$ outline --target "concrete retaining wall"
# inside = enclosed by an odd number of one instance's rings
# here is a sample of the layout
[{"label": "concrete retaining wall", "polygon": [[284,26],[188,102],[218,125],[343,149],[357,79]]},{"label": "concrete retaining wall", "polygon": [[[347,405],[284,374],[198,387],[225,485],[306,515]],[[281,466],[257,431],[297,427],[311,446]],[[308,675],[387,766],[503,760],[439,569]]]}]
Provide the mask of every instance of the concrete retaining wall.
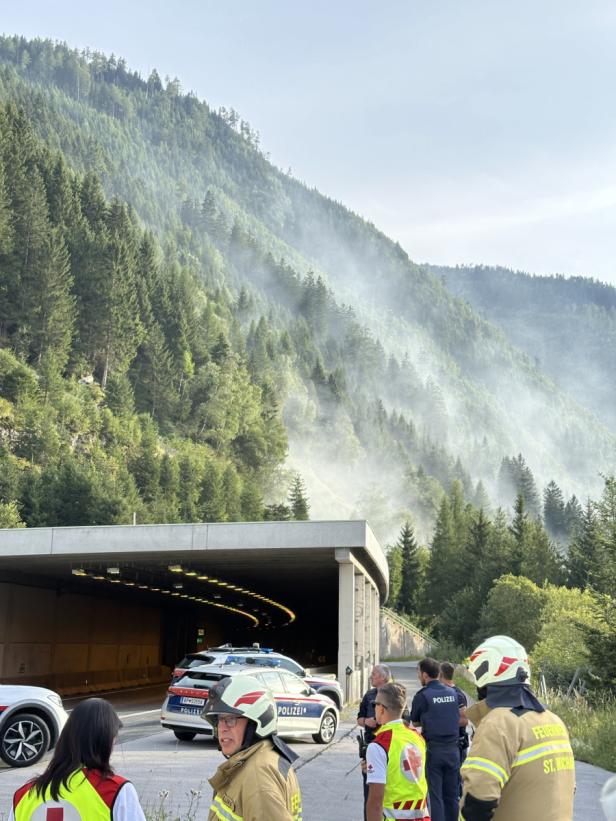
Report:
[{"label": "concrete retaining wall", "polygon": [[429,655],[436,645],[434,641],[408,623],[402,623],[406,620],[394,617],[385,611],[381,610],[380,617],[380,657],[384,662],[388,659],[403,658],[411,656],[422,656]]}]

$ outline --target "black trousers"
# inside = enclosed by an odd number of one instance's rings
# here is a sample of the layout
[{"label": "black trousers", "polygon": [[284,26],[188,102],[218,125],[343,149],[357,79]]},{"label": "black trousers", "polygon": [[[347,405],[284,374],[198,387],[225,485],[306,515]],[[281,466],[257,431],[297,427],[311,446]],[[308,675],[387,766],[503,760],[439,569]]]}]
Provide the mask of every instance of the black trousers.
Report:
[{"label": "black trousers", "polygon": [[450,745],[428,744],[426,764],[426,774],[428,785],[431,821],[458,821],[459,807],[458,793],[459,789],[460,751],[457,742]]}]

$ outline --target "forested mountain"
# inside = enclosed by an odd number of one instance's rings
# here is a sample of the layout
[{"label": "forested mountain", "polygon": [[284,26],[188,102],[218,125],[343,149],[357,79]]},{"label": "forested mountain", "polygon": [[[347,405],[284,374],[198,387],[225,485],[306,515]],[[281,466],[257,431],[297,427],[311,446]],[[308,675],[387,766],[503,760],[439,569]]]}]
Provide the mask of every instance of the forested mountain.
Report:
[{"label": "forested mountain", "polygon": [[[406,511],[412,512],[422,537],[429,533],[445,495],[457,478],[465,498],[479,506],[498,501],[511,506],[520,488],[506,478],[532,470],[542,484],[553,478],[568,494],[597,492],[600,472],[613,471],[616,440],[609,429],[549,377],[534,359],[445,287],[440,277],[414,264],[400,247],[350,211],[274,167],[260,148],[258,134],[233,111],[213,111],[173,80],[162,81],[155,71],[144,80],[121,60],[44,41],[0,37],[0,169],[0,501],[28,524],[124,521],[136,510],[142,520],[224,520],[282,515],[291,470],[303,473],[315,517],[367,516],[382,538],[396,530]],[[81,509],[68,509],[77,490],[85,499]]]},{"label": "forested mountain", "polygon": [[557,385],[594,413],[603,423],[616,433],[616,287],[584,277],[535,276],[507,269],[483,266],[447,268],[427,265],[426,270],[443,278],[450,291],[467,302],[486,319],[502,328],[511,342],[532,357],[538,368],[542,369]]}]

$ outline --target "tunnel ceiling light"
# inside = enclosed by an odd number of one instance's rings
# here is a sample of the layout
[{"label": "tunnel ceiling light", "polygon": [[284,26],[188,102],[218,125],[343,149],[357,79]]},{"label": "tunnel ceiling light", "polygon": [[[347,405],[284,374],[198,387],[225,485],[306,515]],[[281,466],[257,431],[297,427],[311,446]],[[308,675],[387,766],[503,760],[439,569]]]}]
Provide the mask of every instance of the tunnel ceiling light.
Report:
[{"label": "tunnel ceiling light", "polygon": [[183,589],[183,583],[181,582],[176,582],[173,584],[173,588],[177,590],[179,590]]},{"label": "tunnel ceiling light", "polygon": [[[235,591],[244,596],[249,596],[284,612],[289,618],[289,623],[293,622],[296,618],[296,614],[286,606],[270,598],[263,595],[228,582],[199,573],[194,570],[185,568],[181,565],[168,565],[169,570],[176,573],[182,573],[188,577],[196,577],[201,581],[231,590]],[[214,594],[214,599],[221,599],[220,595]],[[173,586],[178,588],[178,585]]]},{"label": "tunnel ceiling light", "polygon": [[110,575],[119,575],[120,573],[120,568],[116,566],[109,566],[111,567],[107,567],[107,573]]}]

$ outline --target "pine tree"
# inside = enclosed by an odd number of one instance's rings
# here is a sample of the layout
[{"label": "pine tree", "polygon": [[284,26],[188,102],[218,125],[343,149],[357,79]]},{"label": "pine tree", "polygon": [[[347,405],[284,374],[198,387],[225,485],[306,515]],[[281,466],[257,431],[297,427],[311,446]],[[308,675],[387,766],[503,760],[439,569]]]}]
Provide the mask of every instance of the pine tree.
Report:
[{"label": "pine tree", "polygon": [[545,525],[549,535],[554,539],[560,542],[564,542],[567,535],[567,530],[565,512],[565,506],[562,491],[552,479],[544,490],[543,514]]},{"label": "pine tree", "polygon": [[297,473],[294,478],[289,493],[289,501],[293,519],[299,521],[308,520],[310,507],[307,499],[305,485],[299,473]]},{"label": "pine tree", "polygon": [[593,504],[589,499],[583,513],[581,526],[570,544],[567,560],[568,584],[572,587],[576,587],[581,589],[594,588],[599,577],[601,554],[602,554],[599,525]]},{"label": "pine tree", "polygon": [[413,529],[408,519],[402,527],[398,543],[402,558],[401,569],[401,582],[395,606],[398,611],[412,617],[418,613],[421,590],[421,565],[418,546],[415,540]]}]

